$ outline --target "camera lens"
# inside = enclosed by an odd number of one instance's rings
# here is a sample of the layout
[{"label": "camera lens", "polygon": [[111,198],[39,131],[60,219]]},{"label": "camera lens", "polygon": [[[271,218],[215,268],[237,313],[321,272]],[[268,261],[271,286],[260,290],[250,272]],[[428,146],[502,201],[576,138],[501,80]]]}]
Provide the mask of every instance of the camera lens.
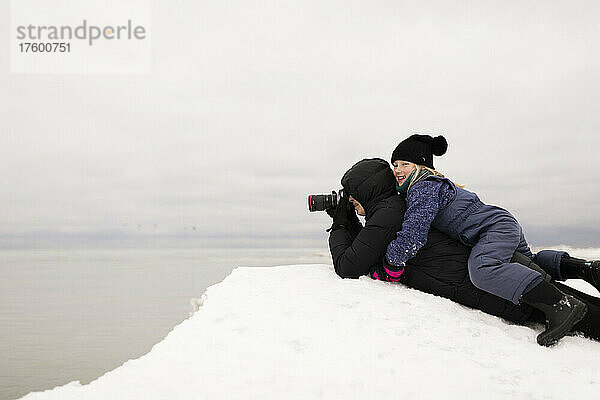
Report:
[{"label": "camera lens", "polygon": [[337,205],[338,195],[334,190],[331,194],[327,194],[309,195],[308,198],[308,205],[309,211],[313,212],[318,211],[323,211],[331,208],[335,208]]}]

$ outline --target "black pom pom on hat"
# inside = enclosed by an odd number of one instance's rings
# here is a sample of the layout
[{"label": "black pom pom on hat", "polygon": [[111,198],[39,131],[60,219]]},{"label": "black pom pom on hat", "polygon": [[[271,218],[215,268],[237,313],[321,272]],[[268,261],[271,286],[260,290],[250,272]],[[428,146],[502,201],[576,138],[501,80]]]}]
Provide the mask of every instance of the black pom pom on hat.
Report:
[{"label": "black pom pom on hat", "polygon": [[431,146],[433,155],[437,156],[441,156],[445,154],[447,150],[448,146],[447,140],[442,136],[441,135],[436,137],[432,138],[432,144]]},{"label": "black pom pom on hat", "polygon": [[442,135],[434,137],[428,135],[415,134],[399,143],[392,154],[391,162],[400,160],[404,161],[408,161],[419,165],[423,165],[433,169],[433,155],[440,156],[446,153],[448,146],[447,140]]}]

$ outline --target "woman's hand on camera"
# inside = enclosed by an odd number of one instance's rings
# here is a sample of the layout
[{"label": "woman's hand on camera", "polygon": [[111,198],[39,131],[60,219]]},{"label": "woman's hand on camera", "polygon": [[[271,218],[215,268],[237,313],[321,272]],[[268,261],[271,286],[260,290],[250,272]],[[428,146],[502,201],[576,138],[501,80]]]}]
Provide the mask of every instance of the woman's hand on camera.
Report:
[{"label": "woman's hand on camera", "polygon": [[330,229],[331,230],[342,228],[349,228],[351,220],[349,215],[349,211],[350,212],[355,215],[354,211],[350,209],[349,203],[347,195],[343,195],[345,196],[341,197],[336,207],[326,210],[327,214],[333,218],[333,223]]}]

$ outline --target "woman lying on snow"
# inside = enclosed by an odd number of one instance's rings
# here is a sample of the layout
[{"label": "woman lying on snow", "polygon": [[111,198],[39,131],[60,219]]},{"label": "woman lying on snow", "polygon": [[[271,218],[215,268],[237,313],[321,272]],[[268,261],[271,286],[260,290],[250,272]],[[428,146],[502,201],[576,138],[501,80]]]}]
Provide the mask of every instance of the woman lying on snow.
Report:
[{"label": "woman lying on snow", "polygon": [[[526,267],[542,276],[545,282],[558,288],[571,299],[582,303],[586,310],[584,316],[564,332],[559,329],[557,333],[555,320],[547,321],[545,313],[528,304],[521,302],[517,304],[475,287],[469,278],[468,261],[472,249],[433,227],[429,229],[426,242],[403,266],[395,267],[386,262],[385,255],[388,244],[397,238],[396,232],[401,231],[406,209],[406,200],[397,194],[395,186],[396,180],[387,162],[380,159],[361,160],[343,175],[341,182],[345,192],[336,209],[327,211],[333,219],[329,241],[329,245],[336,273],[343,278],[357,278],[365,274],[376,279],[399,282],[416,289],[453,300],[459,303],[517,323],[534,322],[547,322],[546,336],[550,338],[546,345],[554,343],[569,332],[582,334],[587,337],[600,340],[600,300],[554,281],[548,282],[551,277],[524,255],[515,252],[515,260],[527,263]],[[355,212],[366,217],[366,223],[363,228]],[[565,272],[566,266],[560,265],[561,274]],[[354,205],[355,211],[349,207],[349,201]]]}]

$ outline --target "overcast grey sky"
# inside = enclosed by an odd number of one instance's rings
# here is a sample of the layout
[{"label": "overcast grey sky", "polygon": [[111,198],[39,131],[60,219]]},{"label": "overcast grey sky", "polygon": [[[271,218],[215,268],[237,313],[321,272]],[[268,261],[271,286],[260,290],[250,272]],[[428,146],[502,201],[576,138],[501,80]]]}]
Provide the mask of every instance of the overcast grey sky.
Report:
[{"label": "overcast grey sky", "polygon": [[343,172],[361,158],[378,156],[388,160],[398,142],[413,133],[444,134],[450,142],[447,155],[433,160],[438,170],[479,194],[483,201],[505,207],[517,216],[533,246],[564,244],[600,247],[600,111],[600,4],[594,1],[311,1],[186,0],[174,2],[153,1],[152,23],[147,35],[152,39],[152,74],[9,74],[10,2],[0,3],[2,27],[0,69],[0,242],[3,247],[85,244],[175,244],[201,246],[325,246],[327,215],[307,212],[306,195],[337,189]]}]

